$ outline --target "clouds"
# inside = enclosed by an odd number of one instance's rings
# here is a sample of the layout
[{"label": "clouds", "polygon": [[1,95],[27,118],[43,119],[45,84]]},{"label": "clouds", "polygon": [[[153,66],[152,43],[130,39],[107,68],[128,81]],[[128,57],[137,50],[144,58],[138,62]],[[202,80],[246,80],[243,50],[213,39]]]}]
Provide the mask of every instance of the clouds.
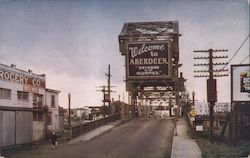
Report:
[{"label": "clouds", "polygon": [[[99,33],[101,28],[101,24],[97,25],[94,25],[95,21],[91,20],[87,21],[83,10],[76,11],[74,7],[68,3],[61,4],[61,2],[55,3],[46,2],[42,1],[43,2],[37,2],[23,3],[13,2],[8,5],[7,9],[1,7],[1,10],[6,10],[5,14],[1,15],[4,20],[6,25],[1,24],[0,29],[3,38],[0,39],[4,49],[4,53],[10,52],[16,55],[16,58],[23,58],[26,62],[31,63],[36,62],[33,64],[38,65],[44,69],[53,69],[55,72],[66,71],[72,75],[89,76],[94,75],[94,73],[88,73],[94,63],[96,68],[100,67],[99,63],[102,63],[101,59],[104,59],[104,53],[101,52],[102,47],[100,43],[105,45],[105,41],[99,40],[104,38]],[[95,62],[96,58],[99,62]],[[21,4],[20,6],[15,3]],[[45,60],[47,64],[44,64]]]},{"label": "clouds", "polygon": [[[229,57],[237,50],[246,35],[249,34],[249,6],[246,1],[222,1],[218,0],[210,1],[192,1],[142,0],[136,1],[128,0],[122,1],[108,0],[102,1],[98,0],[84,1],[6,1],[2,0],[0,3],[0,62],[8,65],[13,63],[26,69],[33,69],[35,72],[47,74],[48,86],[62,91],[62,99],[67,96],[67,91],[78,91],[76,84],[78,83],[82,85],[79,93],[86,94],[93,94],[84,99],[78,97],[79,102],[86,102],[86,104],[99,104],[101,99],[94,96],[95,92],[93,86],[106,84],[106,79],[104,74],[106,73],[108,64],[111,64],[112,82],[117,85],[123,85],[123,88],[118,88],[124,90],[125,86],[123,80],[125,76],[124,61],[124,57],[119,54],[118,36],[125,22],[144,21],[157,21],[178,20],[181,34],[180,41],[180,60],[183,65],[181,69],[188,80],[187,82],[189,91],[197,90],[206,83],[198,84],[193,77],[193,49],[208,49],[212,47],[216,49],[229,49]],[[246,57],[249,46],[245,45],[237,57],[238,61]],[[55,78],[64,78],[66,74],[68,79],[67,85],[62,81],[54,83]],[[205,91],[196,97],[205,98]],[[65,105],[65,100],[62,100],[61,104]],[[224,96],[223,90],[219,89]],[[91,89],[93,92],[86,91]],[[226,94],[230,90],[226,90]]]}]

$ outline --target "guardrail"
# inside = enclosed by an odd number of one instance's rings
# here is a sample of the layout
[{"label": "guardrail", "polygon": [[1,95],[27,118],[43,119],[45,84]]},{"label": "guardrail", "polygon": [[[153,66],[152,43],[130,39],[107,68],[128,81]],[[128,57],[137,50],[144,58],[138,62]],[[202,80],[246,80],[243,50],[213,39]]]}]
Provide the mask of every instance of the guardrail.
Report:
[{"label": "guardrail", "polygon": [[73,138],[92,130],[96,128],[111,122],[121,119],[121,117],[120,113],[118,114],[116,114],[106,117],[102,119],[90,122],[88,122],[78,126],[72,127],[71,138]]}]

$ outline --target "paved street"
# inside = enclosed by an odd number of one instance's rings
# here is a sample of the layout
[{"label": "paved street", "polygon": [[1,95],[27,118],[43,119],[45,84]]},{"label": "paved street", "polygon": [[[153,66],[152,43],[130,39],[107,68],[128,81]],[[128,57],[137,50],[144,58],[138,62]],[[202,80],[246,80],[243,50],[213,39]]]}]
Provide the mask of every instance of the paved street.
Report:
[{"label": "paved street", "polygon": [[144,119],[137,119],[121,125],[111,129],[111,131],[102,133],[102,134],[88,141],[81,141],[81,140],[68,143],[59,144],[57,149],[53,150],[50,145],[41,145],[35,148],[29,149],[28,150],[14,153],[9,158],[30,158],[28,157],[37,158],[99,158],[159,158],[170,157],[173,132],[174,124],[172,120],[166,120]]}]

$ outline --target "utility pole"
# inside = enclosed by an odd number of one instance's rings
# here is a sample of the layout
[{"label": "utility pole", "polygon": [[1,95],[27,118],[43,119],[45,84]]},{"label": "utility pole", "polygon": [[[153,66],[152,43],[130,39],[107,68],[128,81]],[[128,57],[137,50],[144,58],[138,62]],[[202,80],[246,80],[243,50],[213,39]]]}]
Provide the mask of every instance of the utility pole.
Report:
[{"label": "utility pole", "polygon": [[107,113],[110,114],[111,114],[111,105],[110,107],[111,101],[111,92],[115,92],[116,91],[112,91],[111,88],[111,87],[115,87],[116,86],[111,86],[111,76],[112,78],[110,71],[110,63],[108,66],[108,73],[105,73],[105,74],[107,77],[107,84],[109,85],[105,86],[99,86],[96,88],[102,88],[102,90],[96,90],[99,91],[103,92],[103,98],[102,103],[103,101],[103,111],[104,109],[103,113],[105,117],[106,108],[105,105],[106,107],[105,103],[108,102],[108,109]]},{"label": "utility pole", "polygon": [[68,117],[68,121],[69,135],[69,140],[71,137],[71,133],[72,135],[71,131],[72,133],[71,128],[71,95],[69,92],[68,97],[68,112],[69,110]]},{"label": "utility pole", "polygon": [[[207,50],[194,50],[195,53],[208,53],[208,56],[194,57],[194,59],[208,59],[208,63],[204,63],[194,64],[194,66],[208,66],[208,70],[194,70],[195,73],[209,73],[209,75],[205,74],[201,75],[196,75],[193,77],[209,77],[209,79],[207,79],[207,100],[209,103],[209,114],[210,124],[209,135],[210,143],[213,144],[214,142],[214,131],[213,127],[214,117],[214,110],[215,102],[217,102],[217,92],[216,79],[213,78],[215,77],[219,77],[228,76],[228,74],[217,74],[221,72],[226,72],[229,70],[227,69],[214,69],[214,66],[222,65],[226,65],[229,63],[222,63],[224,62],[218,63],[220,62],[214,63],[213,64],[213,59],[219,59],[228,58],[228,56],[213,56],[213,53],[218,52],[226,52],[229,50],[223,50],[225,49],[220,50],[216,50],[211,49]],[[214,72],[217,72],[215,75]]]},{"label": "utility pole", "polygon": [[107,98],[107,92],[109,91],[106,90],[106,86],[100,86],[98,87],[103,89],[99,90],[95,90],[97,91],[101,91],[103,94],[103,98],[102,103],[103,101],[103,108],[102,113],[105,118],[106,110],[106,105],[105,104],[107,101],[108,96]]},{"label": "utility pole", "polygon": [[110,79],[111,81],[110,67],[110,63],[108,66],[108,74],[106,74],[106,75],[108,79],[107,78],[108,88],[108,105],[109,113],[111,110],[110,104],[111,102],[111,88],[110,81],[111,83]]}]

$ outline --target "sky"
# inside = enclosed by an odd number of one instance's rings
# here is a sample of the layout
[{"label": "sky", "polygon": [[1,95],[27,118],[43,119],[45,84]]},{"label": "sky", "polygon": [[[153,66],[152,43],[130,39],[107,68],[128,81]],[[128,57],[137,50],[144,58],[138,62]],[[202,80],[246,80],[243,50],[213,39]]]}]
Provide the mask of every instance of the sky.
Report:
[{"label": "sky", "polygon": [[[227,67],[229,70],[231,64],[240,64],[249,54],[249,5],[249,0],[206,0],[202,1],[196,0],[22,0],[18,1],[4,0],[0,0],[0,63],[7,65],[14,64],[19,68],[26,70],[30,69],[37,74],[46,74],[46,87],[52,89],[60,90],[59,99],[59,105],[66,108],[68,104],[68,93],[71,93],[72,107],[93,106],[98,106],[102,105],[102,94],[98,90],[98,86],[107,85],[107,78],[105,74],[108,70],[108,64],[111,64],[111,83],[114,87],[111,97],[117,100],[119,95],[127,102],[127,93],[125,89],[125,57],[120,55],[119,48],[118,37],[125,22],[170,21],[178,21],[180,32],[182,35],[179,40],[180,56],[180,62],[184,65],[179,69],[187,80],[186,84],[187,91],[191,94],[194,90],[196,99],[202,101],[206,100],[206,78],[194,78],[194,65],[194,50],[207,49],[211,48],[216,49],[228,49],[228,53],[218,53],[218,55],[228,55],[230,59],[239,48],[246,38],[248,39]],[[218,78],[218,102],[230,102],[230,76],[226,77]],[[249,63],[249,58],[242,63]]]}]

